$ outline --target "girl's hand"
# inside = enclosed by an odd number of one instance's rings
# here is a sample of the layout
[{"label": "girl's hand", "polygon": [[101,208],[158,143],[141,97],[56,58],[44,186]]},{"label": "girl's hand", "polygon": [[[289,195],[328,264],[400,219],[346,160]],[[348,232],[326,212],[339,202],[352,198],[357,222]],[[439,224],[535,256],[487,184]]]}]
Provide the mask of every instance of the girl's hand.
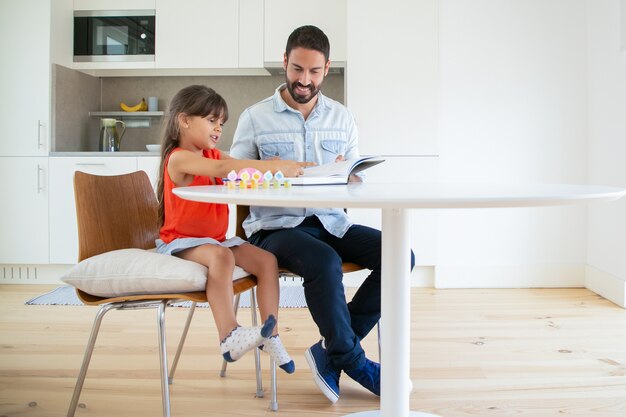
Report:
[{"label": "girl's hand", "polygon": [[314,162],[302,162],[287,160],[279,160],[277,165],[278,165],[277,169],[281,170],[283,174],[287,177],[296,177],[302,175],[304,172],[303,167],[313,166],[317,164]]}]

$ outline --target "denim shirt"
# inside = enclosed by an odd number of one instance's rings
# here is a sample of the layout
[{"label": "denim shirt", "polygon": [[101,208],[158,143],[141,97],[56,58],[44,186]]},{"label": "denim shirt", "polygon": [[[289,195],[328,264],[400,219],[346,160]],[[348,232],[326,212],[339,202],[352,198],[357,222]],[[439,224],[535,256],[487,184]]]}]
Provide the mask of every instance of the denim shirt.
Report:
[{"label": "denim shirt", "polygon": [[[339,103],[318,93],[317,103],[306,120],[300,112],[288,106],[281,96],[281,91],[287,87],[283,84],[276,89],[274,95],[246,109],[240,116],[230,152],[231,156],[238,159],[267,159],[275,157],[292,160],[315,162],[319,165],[334,162],[338,155],[342,155],[347,159],[358,158],[358,136],[353,117],[346,107]],[[342,237],[352,224],[342,208],[297,208],[263,207],[251,206],[248,218],[243,222],[243,227],[248,237],[261,230],[267,230],[296,227],[307,217],[314,215],[318,217],[326,230],[334,236]]]}]

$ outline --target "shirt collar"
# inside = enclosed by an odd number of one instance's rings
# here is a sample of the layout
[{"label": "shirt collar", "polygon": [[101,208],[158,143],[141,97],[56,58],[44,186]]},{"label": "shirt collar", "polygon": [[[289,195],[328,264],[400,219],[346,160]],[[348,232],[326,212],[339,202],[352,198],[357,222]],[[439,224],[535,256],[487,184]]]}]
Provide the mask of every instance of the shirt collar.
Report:
[{"label": "shirt collar", "polygon": [[[282,90],[286,89],[286,82],[277,87],[273,96],[274,108],[275,112],[282,112],[288,110],[293,111],[297,111],[286,104],[281,95]],[[312,111],[313,112],[319,112],[330,107],[325,96],[321,92],[318,92],[318,97],[317,102]]]}]

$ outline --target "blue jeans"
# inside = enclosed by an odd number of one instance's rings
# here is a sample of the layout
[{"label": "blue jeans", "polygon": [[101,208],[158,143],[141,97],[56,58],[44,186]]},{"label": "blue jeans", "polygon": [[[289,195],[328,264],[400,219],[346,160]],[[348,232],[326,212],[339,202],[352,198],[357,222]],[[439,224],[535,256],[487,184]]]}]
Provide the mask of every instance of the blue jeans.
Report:
[{"label": "blue jeans", "polygon": [[[360,368],[365,362],[365,354],[359,342],[364,338],[376,324],[380,318],[381,302],[381,231],[365,226],[353,224],[342,238],[337,238],[326,231],[316,216],[311,216],[295,228],[259,231],[250,237],[250,242],[274,254],[277,258],[279,265],[302,277],[306,301],[311,314],[324,339],[330,361],[338,369],[350,370]],[[370,274],[362,284],[350,302],[346,302],[343,284],[342,262],[352,262],[371,270]],[[414,256],[411,252],[411,270],[414,265]]]}]

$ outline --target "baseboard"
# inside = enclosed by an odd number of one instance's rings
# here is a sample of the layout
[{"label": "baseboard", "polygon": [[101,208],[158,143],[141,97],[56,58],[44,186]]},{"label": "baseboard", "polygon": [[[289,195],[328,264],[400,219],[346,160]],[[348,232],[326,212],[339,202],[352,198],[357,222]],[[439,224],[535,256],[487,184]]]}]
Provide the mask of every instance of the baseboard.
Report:
[{"label": "baseboard", "polygon": [[541,264],[537,265],[457,266],[435,266],[434,288],[548,288],[585,287],[585,264]]},{"label": "baseboard", "polygon": [[616,276],[589,265],[586,265],[586,272],[585,287],[597,294],[609,300],[623,308],[626,308],[626,281]]},{"label": "baseboard", "polygon": [[8,264],[2,264],[0,267],[0,284],[62,284],[60,277],[67,271],[74,265],[30,265]]},{"label": "baseboard", "polygon": [[[419,287],[432,288],[434,285],[434,266],[416,266],[411,273],[411,287]],[[369,270],[363,270],[345,274],[343,281],[345,287],[359,287],[364,280],[369,274]]]}]

